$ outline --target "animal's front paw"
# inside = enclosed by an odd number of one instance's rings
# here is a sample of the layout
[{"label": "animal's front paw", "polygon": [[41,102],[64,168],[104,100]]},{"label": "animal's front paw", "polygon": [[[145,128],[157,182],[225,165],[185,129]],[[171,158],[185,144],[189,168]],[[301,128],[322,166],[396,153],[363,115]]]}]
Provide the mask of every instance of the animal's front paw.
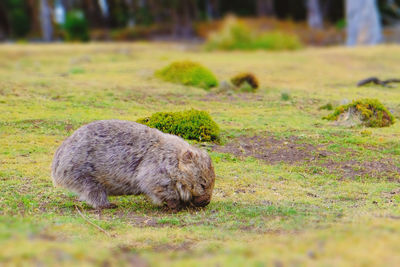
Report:
[{"label": "animal's front paw", "polygon": [[171,208],[166,205],[163,207],[162,206],[162,210],[163,212],[172,213],[177,213],[182,209],[175,208]]},{"label": "animal's front paw", "polygon": [[166,203],[166,207],[168,211],[175,213],[181,210],[182,208],[182,206],[180,202],[178,201],[172,200],[168,200]]},{"label": "animal's front paw", "polygon": [[169,200],[165,202],[165,206],[168,211],[175,213],[183,210],[186,209],[186,210],[191,207],[189,202],[183,202],[180,200]]}]

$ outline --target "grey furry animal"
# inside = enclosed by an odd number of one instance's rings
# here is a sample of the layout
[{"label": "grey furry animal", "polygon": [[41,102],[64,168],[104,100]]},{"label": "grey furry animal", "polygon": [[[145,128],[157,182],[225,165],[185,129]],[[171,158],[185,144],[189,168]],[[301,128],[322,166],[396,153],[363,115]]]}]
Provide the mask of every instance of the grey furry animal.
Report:
[{"label": "grey furry animal", "polygon": [[163,133],[158,130],[135,122],[114,120],[105,120],[90,123],[81,127],[65,140],[55,153],[52,165],[52,176],[54,185],[64,187],[78,194],[80,198],[95,208],[112,208],[116,206],[109,202],[107,196],[145,194],[157,205],[165,204],[170,208],[176,210],[186,206],[204,207],[210,202],[214,185],[215,177],[212,161],[206,152],[190,145],[180,137]]}]

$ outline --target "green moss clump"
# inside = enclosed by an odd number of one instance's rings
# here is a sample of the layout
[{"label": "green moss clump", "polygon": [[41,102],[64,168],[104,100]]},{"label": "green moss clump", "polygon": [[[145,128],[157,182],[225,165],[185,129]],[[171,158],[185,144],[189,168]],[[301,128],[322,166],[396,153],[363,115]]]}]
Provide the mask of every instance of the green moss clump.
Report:
[{"label": "green moss clump", "polygon": [[219,133],[220,131],[218,126],[207,112],[193,109],[179,112],[158,112],[149,117],[140,119],[137,122],[153,128],[156,128],[165,133],[168,133],[180,136],[185,139],[201,141],[219,141]]},{"label": "green moss clump", "polygon": [[218,85],[218,81],[214,75],[211,71],[200,64],[195,62],[187,61],[183,61],[179,62],[175,62],[164,68],[156,72],[156,76],[166,81],[187,85],[203,88],[207,90]]},{"label": "green moss clump", "polygon": [[359,115],[363,125],[370,127],[386,127],[392,125],[395,121],[394,117],[380,101],[376,99],[362,99],[360,100],[356,100],[349,104],[337,107],[331,115],[324,117],[324,119],[331,120],[338,120],[340,115],[346,112],[352,111]]},{"label": "green moss clump", "polygon": [[[254,91],[259,87],[259,83],[257,79],[254,74],[248,73],[240,73],[231,78],[231,83],[237,87],[241,88],[244,84],[245,88],[246,88],[250,87],[250,91]],[[249,90],[244,90],[247,91]]]}]

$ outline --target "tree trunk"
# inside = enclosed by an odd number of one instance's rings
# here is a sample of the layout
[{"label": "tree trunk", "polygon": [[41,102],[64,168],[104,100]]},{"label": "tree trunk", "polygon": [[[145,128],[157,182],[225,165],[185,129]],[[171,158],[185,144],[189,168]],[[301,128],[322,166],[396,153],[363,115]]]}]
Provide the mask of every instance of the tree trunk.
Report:
[{"label": "tree trunk", "polygon": [[323,21],[322,10],[320,4],[320,0],[307,0],[307,19],[309,27],[315,29],[321,29],[323,26]]},{"label": "tree trunk", "polygon": [[34,0],[28,0],[27,3],[29,11],[30,17],[30,26],[31,24],[30,30],[32,35],[33,34],[35,36],[41,36],[41,27],[40,8],[40,4],[38,1]]},{"label": "tree trunk", "polygon": [[154,19],[155,23],[162,23],[163,21],[163,16],[165,13],[168,14],[169,19],[172,20],[173,20],[173,12],[169,9],[161,6],[158,0],[148,0],[148,6],[151,13]]},{"label": "tree trunk", "polygon": [[381,42],[383,38],[382,37],[382,28],[378,12],[376,0],[346,0],[346,9],[347,31],[347,45],[351,46],[358,45],[373,45]]},{"label": "tree trunk", "polygon": [[4,3],[0,3],[0,40],[5,40],[11,33],[9,22],[7,18],[7,10],[4,5]]},{"label": "tree trunk", "polygon": [[219,0],[206,0],[206,11],[207,19],[212,20],[218,18],[219,14],[218,15],[219,4]]},{"label": "tree trunk", "polygon": [[56,0],[54,3],[54,19],[56,23],[61,25],[65,23],[66,15],[66,11],[62,1],[60,0]]},{"label": "tree trunk", "polygon": [[129,11],[128,14],[129,18],[127,24],[128,27],[134,27],[136,23],[135,20],[134,13],[135,15],[135,8],[134,1],[132,0],[125,0],[125,3]]},{"label": "tree trunk", "polygon": [[256,3],[256,12],[258,16],[273,16],[274,14],[274,0],[257,0]]},{"label": "tree trunk", "polygon": [[108,0],[98,0],[98,4],[100,8],[102,15],[104,18],[108,18],[109,14],[109,7],[107,1]]},{"label": "tree trunk", "polygon": [[44,41],[49,42],[52,40],[53,34],[53,28],[51,14],[51,9],[49,5],[48,0],[41,0],[40,3],[40,21],[41,25],[42,37]]},{"label": "tree trunk", "polygon": [[86,1],[81,1],[82,7],[84,11],[85,17],[87,20],[91,28],[105,28],[109,25],[107,25],[108,21],[108,18],[104,16],[98,1],[88,0],[84,0]]},{"label": "tree trunk", "polygon": [[172,11],[174,24],[174,36],[181,38],[189,38],[193,36],[193,22],[196,18],[198,13],[196,2],[192,0],[181,0],[177,2],[177,7],[172,7]]},{"label": "tree trunk", "polygon": [[208,20],[213,20],[214,18],[214,12],[212,4],[210,0],[206,0],[205,5],[206,11],[206,15]]}]

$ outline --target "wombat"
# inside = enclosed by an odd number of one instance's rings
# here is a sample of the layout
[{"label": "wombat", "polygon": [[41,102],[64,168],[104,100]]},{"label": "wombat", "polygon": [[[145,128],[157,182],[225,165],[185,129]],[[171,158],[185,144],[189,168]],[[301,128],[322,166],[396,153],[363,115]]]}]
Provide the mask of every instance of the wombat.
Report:
[{"label": "wombat", "polygon": [[112,208],[117,206],[108,201],[107,196],[144,194],[148,196],[154,204],[160,205],[165,204],[171,209],[176,210],[189,206],[202,207],[208,205],[211,200],[215,177],[212,161],[206,152],[190,145],[180,137],[163,133],[158,130],[135,122],[115,120],[104,120],[90,123],[81,127],[62,143],[55,154],[52,166],[52,176],[54,185],[62,186],[78,194],[81,200],[85,201],[94,208]]}]

